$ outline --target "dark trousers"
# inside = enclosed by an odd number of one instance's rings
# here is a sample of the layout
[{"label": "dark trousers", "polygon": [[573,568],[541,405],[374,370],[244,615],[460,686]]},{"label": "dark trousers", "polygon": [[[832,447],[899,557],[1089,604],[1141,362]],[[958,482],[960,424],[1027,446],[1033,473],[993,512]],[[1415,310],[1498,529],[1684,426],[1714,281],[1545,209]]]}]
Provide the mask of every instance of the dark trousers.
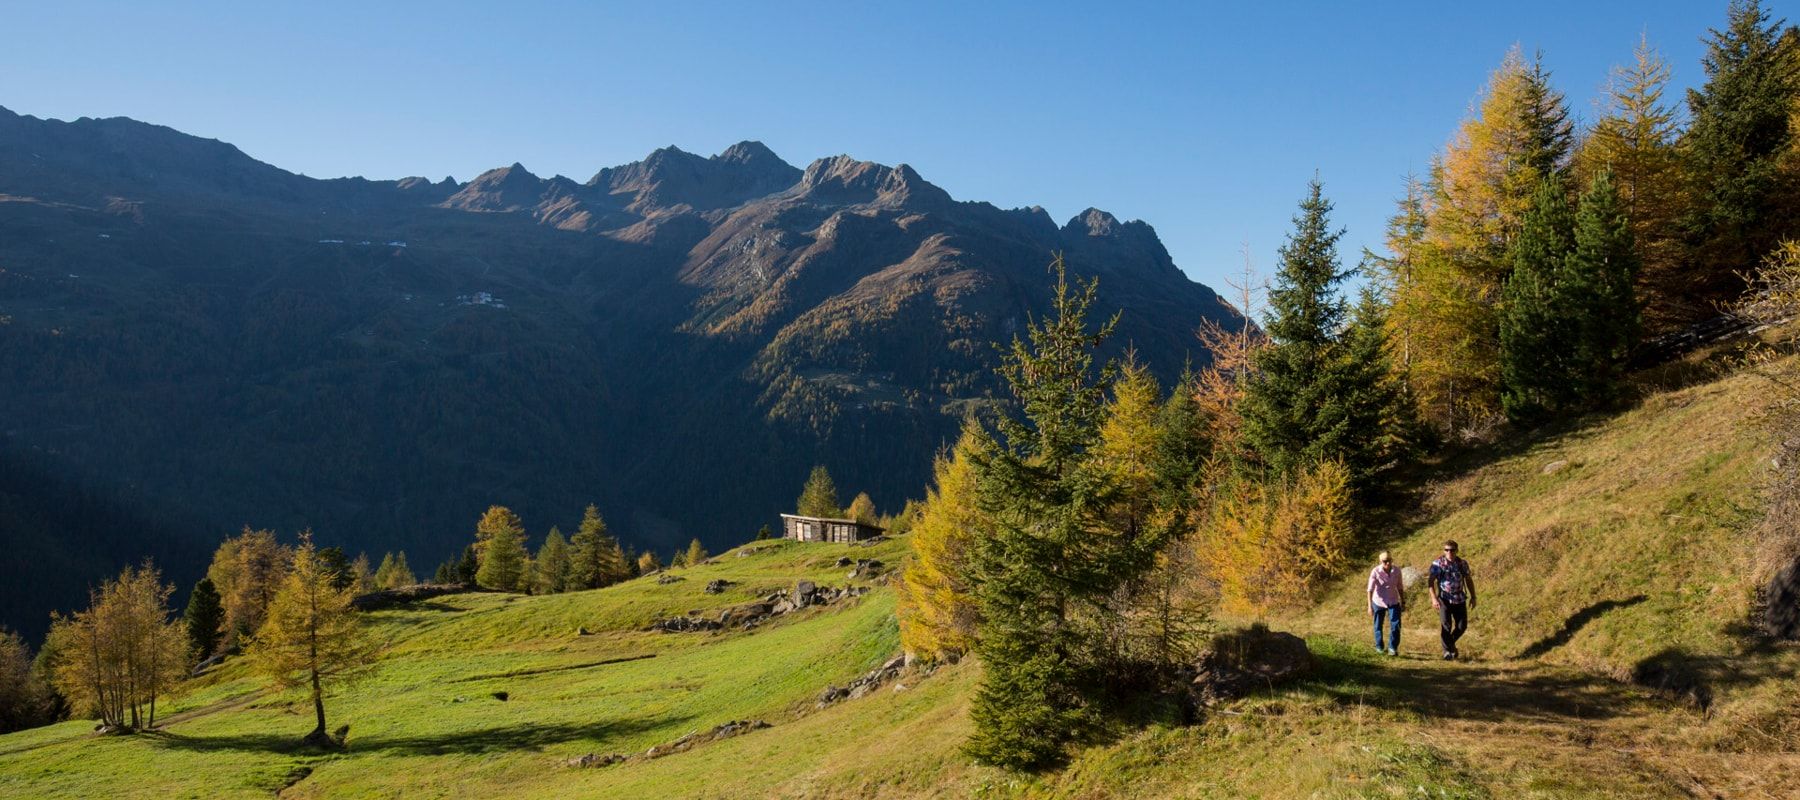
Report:
[{"label": "dark trousers", "polygon": [[1456,643],[1466,631],[1468,622],[1467,607],[1465,603],[1440,603],[1441,638],[1445,652],[1457,653]]},{"label": "dark trousers", "polygon": [[[1374,643],[1377,650],[1383,650],[1391,648],[1397,651],[1400,645],[1402,619],[1402,607],[1398,606],[1384,608],[1377,606],[1371,605],[1371,611],[1373,618]],[[1384,619],[1387,623],[1388,633],[1386,640],[1388,644],[1384,648]]]}]

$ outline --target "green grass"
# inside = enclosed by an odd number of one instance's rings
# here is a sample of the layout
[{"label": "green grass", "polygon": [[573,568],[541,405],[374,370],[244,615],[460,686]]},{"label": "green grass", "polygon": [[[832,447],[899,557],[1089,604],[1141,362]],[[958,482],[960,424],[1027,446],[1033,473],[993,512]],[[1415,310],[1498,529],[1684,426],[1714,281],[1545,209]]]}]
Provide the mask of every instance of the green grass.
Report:
[{"label": "green grass", "polygon": [[[377,676],[329,698],[330,725],[350,724],[349,750],[331,755],[296,749],[311,720],[299,693],[271,694],[234,662],[199,679],[168,710],[170,725],[155,734],[98,738],[80,721],[0,737],[0,797],[492,797],[1475,798],[1781,797],[1800,781],[1800,651],[1746,636],[1753,543],[1745,538],[1767,444],[1745,421],[1760,399],[1756,378],[1736,375],[1655,395],[1632,411],[1549,430],[1445,466],[1414,516],[1372,544],[1422,567],[1444,538],[1458,538],[1475,567],[1482,593],[1462,664],[1438,661],[1429,605],[1415,596],[1402,659],[1379,657],[1370,649],[1358,567],[1314,609],[1271,622],[1306,635],[1321,667],[1308,680],[1215,709],[1195,726],[1150,723],[1077,750],[1065,769],[1031,776],[978,767],[960,753],[980,665],[966,660],[821,710],[813,706],[821,689],[858,676],[899,650],[892,591],[881,583],[863,598],[799,612],[750,632],[659,634],[642,630],[655,618],[742,603],[807,578],[829,586],[850,583],[835,561],[845,555],[902,562],[904,541],[869,548],[761,542],[686,571],[671,585],[645,578],[608,589],[553,596],[453,595],[371,615],[390,645]],[[775,726],[661,758],[585,770],[561,765],[581,753],[634,753],[736,719],[765,719]],[[1709,687],[1708,711],[1629,683],[1645,664],[1674,665]],[[702,591],[716,577],[736,582],[720,596]]]}]

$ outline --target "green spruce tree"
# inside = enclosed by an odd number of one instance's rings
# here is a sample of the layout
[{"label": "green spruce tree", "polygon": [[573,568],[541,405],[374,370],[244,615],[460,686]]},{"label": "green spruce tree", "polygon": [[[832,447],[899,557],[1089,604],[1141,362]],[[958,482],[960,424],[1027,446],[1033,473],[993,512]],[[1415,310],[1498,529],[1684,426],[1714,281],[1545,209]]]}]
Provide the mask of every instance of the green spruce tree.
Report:
[{"label": "green spruce tree", "polygon": [[454,572],[455,582],[466,584],[476,584],[479,567],[479,558],[478,549],[475,544],[468,544],[464,549],[460,557],[455,564]]},{"label": "green spruce tree", "polygon": [[629,577],[629,565],[617,540],[607,532],[607,527],[596,506],[590,504],[584,511],[583,518],[574,537],[570,541],[570,572],[569,581],[571,589],[593,589],[613,584]]},{"label": "green spruce tree", "polygon": [[1743,288],[1742,276],[1785,236],[1800,229],[1800,223],[1777,211],[1782,189],[1779,160],[1792,144],[1793,130],[1789,122],[1795,108],[1799,63],[1780,46],[1785,22],[1773,19],[1758,0],[1731,0],[1726,29],[1710,31],[1702,61],[1707,83],[1687,93],[1691,123],[1681,142],[1692,205],[1683,222],[1692,270],[1690,290],[1714,303],[1732,300]]},{"label": "green spruce tree", "polygon": [[1343,230],[1331,228],[1329,216],[1333,207],[1315,178],[1294,220],[1295,228],[1279,252],[1281,263],[1270,291],[1264,328],[1270,344],[1258,353],[1246,383],[1242,409],[1245,439],[1262,464],[1275,475],[1292,475],[1325,461],[1341,461],[1350,469],[1353,487],[1366,491],[1384,464],[1383,443],[1388,435],[1381,422],[1392,401],[1387,395],[1392,376],[1386,358],[1371,360],[1368,344],[1354,341],[1355,326],[1347,326],[1349,309],[1339,287],[1348,274],[1341,269],[1336,247]]},{"label": "green spruce tree", "polygon": [[1577,314],[1571,322],[1577,337],[1572,351],[1573,385],[1577,400],[1584,408],[1597,408],[1617,402],[1628,358],[1640,331],[1640,311],[1634,287],[1641,267],[1633,230],[1625,212],[1611,170],[1601,170],[1582,195],[1574,223],[1573,246],[1565,268],[1567,303]]},{"label": "green spruce tree", "polygon": [[342,548],[333,546],[317,550],[321,568],[331,576],[334,588],[344,590],[356,583],[357,577],[352,562]]},{"label": "green spruce tree", "polygon": [[1024,417],[999,420],[1005,444],[975,461],[983,508],[993,527],[975,538],[972,565],[983,626],[976,647],[985,671],[971,708],[974,732],[965,749],[979,761],[1012,768],[1037,768],[1061,761],[1065,746],[1093,729],[1101,684],[1094,670],[1093,626],[1083,624],[1083,613],[1117,588],[1119,559],[1106,546],[1131,543],[1096,534],[1093,510],[1105,503],[1106,487],[1083,468],[1088,449],[1098,438],[1107,393],[1118,370],[1111,364],[1095,369],[1093,352],[1112,331],[1116,318],[1091,331],[1086,320],[1098,287],[1095,281],[1072,291],[1058,256],[1052,315],[1028,325],[1028,341],[1014,339],[999,369]]},{"label": "green spruce tree", "polygon": [[210,579],[202,577],[190,594],[184,617],[192,656],[199,661],[216,653],[222,634],[221,630],[225,615],[221,596]]},{"label": "green spruce tree", "polygon": [[539,550],[534,563],[535,571],[535,592],[541,594],[551,594],[564,592],[570,590],[573,564],[569,547],[559,529],[553,526],[550,530]]},{"label": "green spruce tree", "polygon": [[1569,406],[1574,398],[1572,376],[1574,310],[1570,305],[1563,267],[1573,246],[1573,218],[1562,179],[1553,173],[1541,181],[1508,252],[1513,266],[1506,285],[1500,320],[1502,410],[1513,420],[1529,420]]}]

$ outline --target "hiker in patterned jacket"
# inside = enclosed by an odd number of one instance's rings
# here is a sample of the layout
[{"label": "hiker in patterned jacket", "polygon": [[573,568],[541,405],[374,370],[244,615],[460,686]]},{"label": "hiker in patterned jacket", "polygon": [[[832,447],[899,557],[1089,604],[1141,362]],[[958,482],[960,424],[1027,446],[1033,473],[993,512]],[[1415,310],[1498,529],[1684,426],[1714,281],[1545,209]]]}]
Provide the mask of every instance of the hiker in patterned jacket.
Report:
[{"label": "hiker in patterned jacket", "polygon": [[1476,606],[1476,589],[1468,563],[1457,556],[1458,546],[1454,539],[1444,542],[1442,555],[1431,564],[1429,577],[1432,604],[1440,613],[1441,633],[1445,661],[1458,658],[1457,642],[1466,631],[1468,622],[1468,611]]}]

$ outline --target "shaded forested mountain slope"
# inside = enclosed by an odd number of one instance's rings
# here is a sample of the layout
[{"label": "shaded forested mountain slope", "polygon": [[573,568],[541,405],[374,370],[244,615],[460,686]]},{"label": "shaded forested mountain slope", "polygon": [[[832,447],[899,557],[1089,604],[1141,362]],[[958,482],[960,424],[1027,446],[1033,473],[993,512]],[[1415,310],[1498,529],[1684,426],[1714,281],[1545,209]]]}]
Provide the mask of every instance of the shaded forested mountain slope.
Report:
[{"label": "shaded forested mountain slope", "polygon": [[[1101,310],[1123,309],[1118,339],[1166,378],[1207,359],[1192,333],[1201,320],[1241,321],[1211,290],[1183,276],[1149,226],[1090,209],[1060,227],[1043,211],[957,201],[912,170],[836,156],[797,169],[753,141],[707,158],[668,147],[584,181],[534,175],[518,163],[468,180],[315,180],[260,163],[231,145],[128,119],[41,120],[0,109],[0,436],[9,449],[83,480],[82,486],[147,503],[205,542],[234,527],[315,528],[322,542],[375,553],[401,549],[426,566],[459,549],[487,504],[508,504],[523,516],[535,542],[552,523],[568,529],[593,501],[630,544],[667,551],[696,535],[713,548],[740,541],[790,503],[811,464],[826,463],[847,493],[867,489],[885,509],[921,492],[933,455],[969,403],[994,398],[992,341],[1007,340],[1048,301],[1047,263],[1060,250],[1074,274],[1101,276]],[[0,621],[18,623],[72,603],[113,564],[163,552],[123,533],[90,552],[94,563],[60,568],[34,600],[5,599]],[[38,526],[3,524],[0,545],[43,534]]]}]

